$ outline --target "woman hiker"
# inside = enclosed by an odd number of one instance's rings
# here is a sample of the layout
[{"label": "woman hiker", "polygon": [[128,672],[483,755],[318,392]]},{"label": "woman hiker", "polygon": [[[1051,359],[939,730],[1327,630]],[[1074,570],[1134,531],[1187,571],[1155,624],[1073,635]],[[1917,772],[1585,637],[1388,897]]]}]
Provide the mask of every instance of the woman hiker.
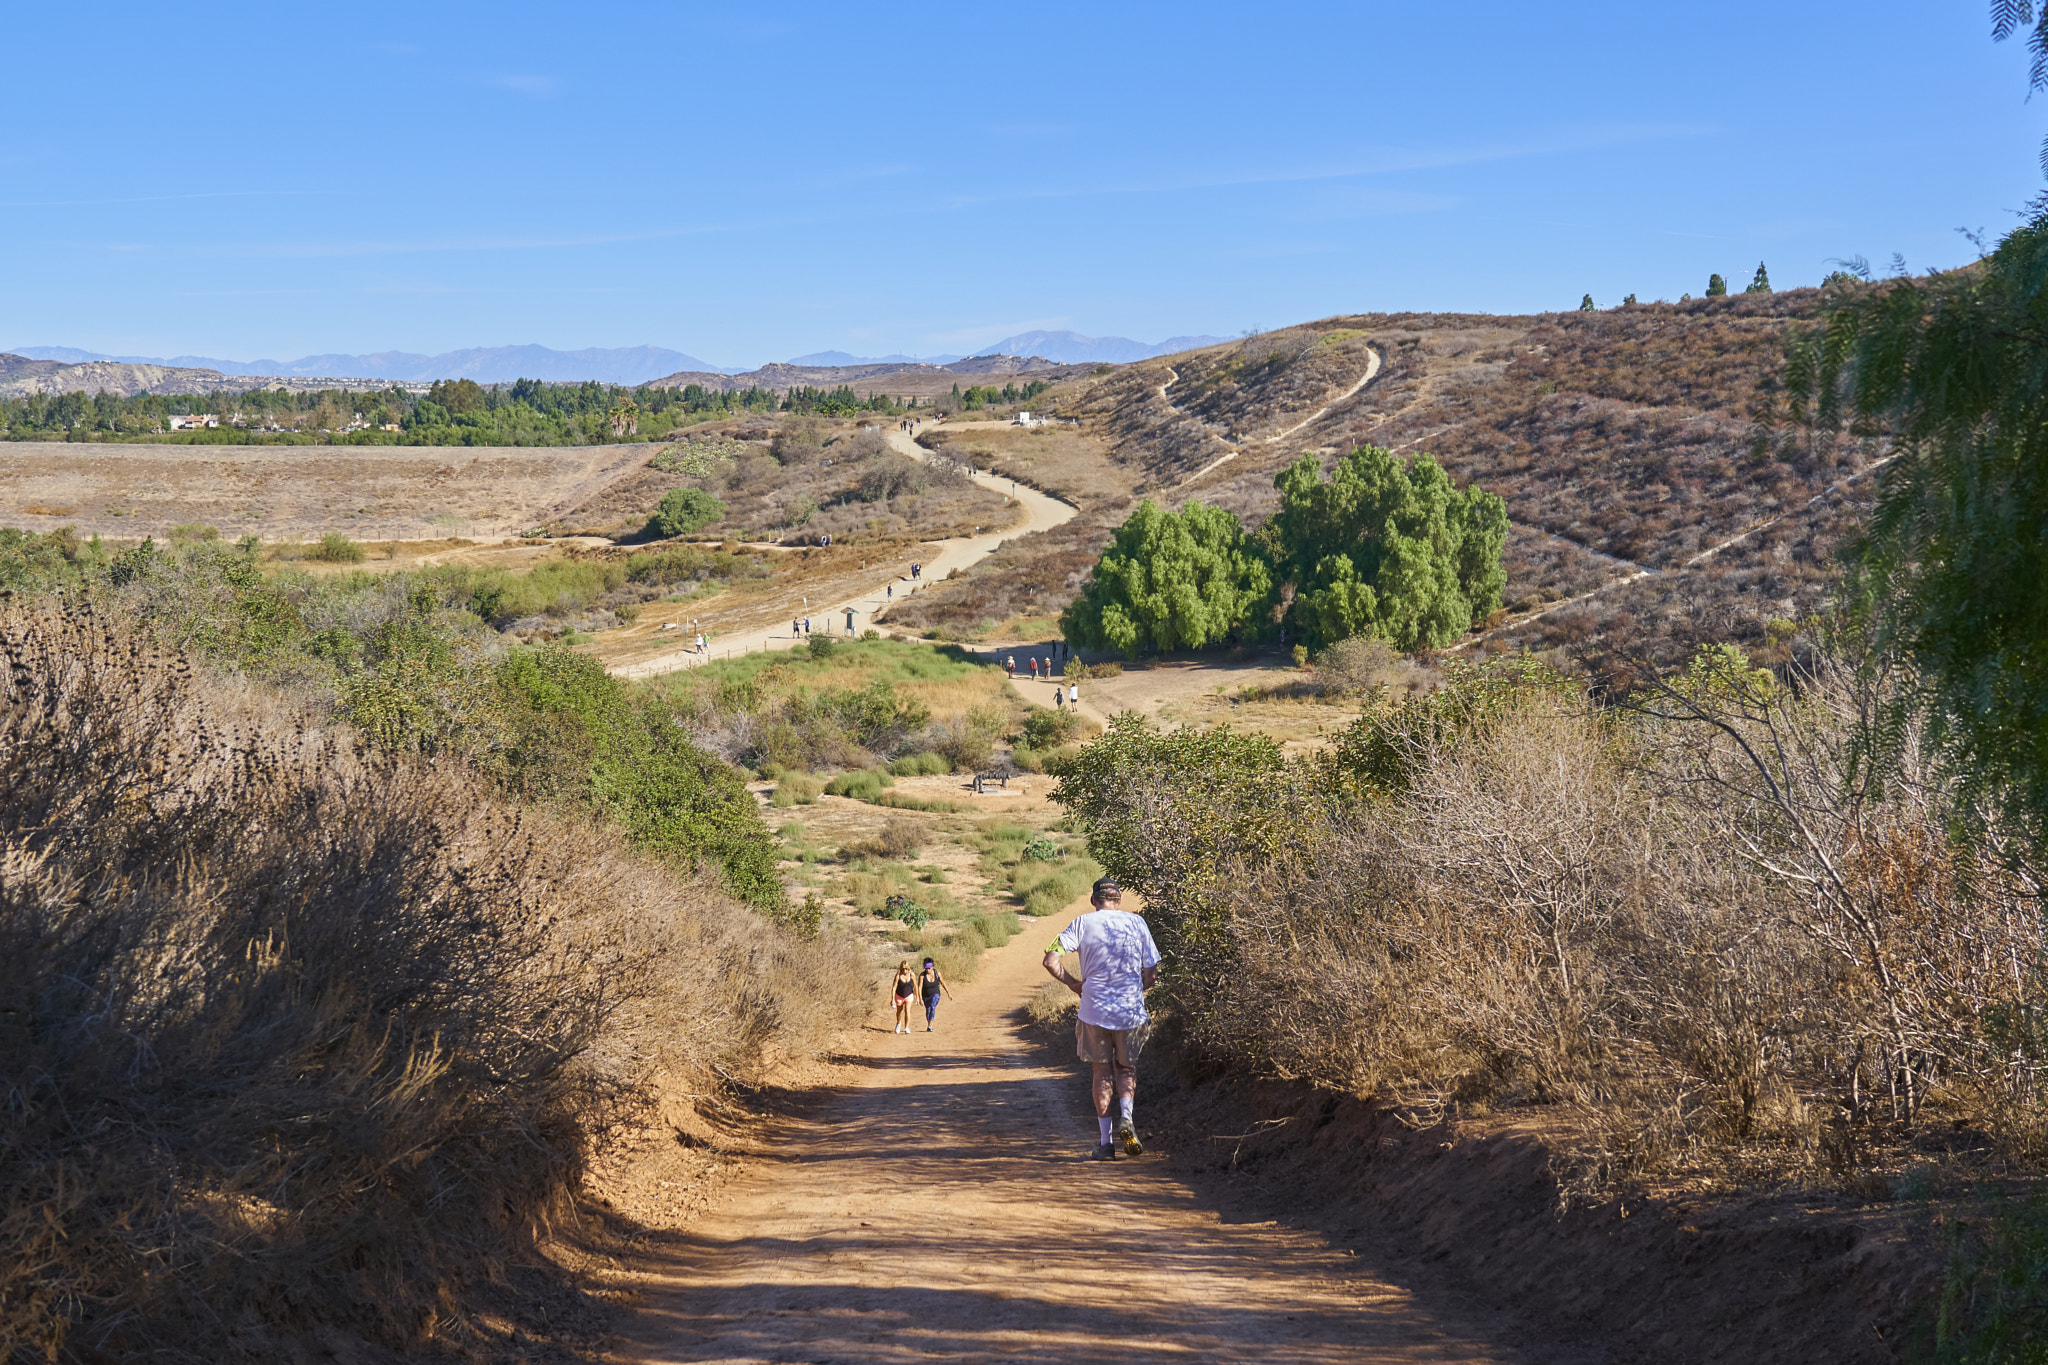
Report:
[{"label": "woman hiker", "polygon": [[917,980],[912,971],[910,961],[906,959],[900,962],[893,981],[893,1000],[895,1020],[894,1032],[900,1034],[910,1032],[910,1003],[917,991]]},{"label": "woman hiker", "polygon": [[933,958],[926,957],[918,978],[927,1020],[927,1031],[933,1031],[935,1016],[942,990],[949,1000],[950,992]]}]

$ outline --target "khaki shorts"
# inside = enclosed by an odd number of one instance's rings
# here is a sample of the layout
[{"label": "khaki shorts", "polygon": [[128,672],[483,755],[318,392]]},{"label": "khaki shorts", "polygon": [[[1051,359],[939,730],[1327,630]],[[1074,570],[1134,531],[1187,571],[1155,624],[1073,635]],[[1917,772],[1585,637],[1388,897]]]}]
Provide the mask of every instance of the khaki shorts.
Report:
[{"label": "khaki shorts", "polygon": [[1076,1034],[1077,1059],[1084,1061],[1108,1063],[1119,1069],[1134,1070],[1137,1058],[1150,1031],[1150,1021],[1134,1029],[1113,1029],[1077,1021]]}]

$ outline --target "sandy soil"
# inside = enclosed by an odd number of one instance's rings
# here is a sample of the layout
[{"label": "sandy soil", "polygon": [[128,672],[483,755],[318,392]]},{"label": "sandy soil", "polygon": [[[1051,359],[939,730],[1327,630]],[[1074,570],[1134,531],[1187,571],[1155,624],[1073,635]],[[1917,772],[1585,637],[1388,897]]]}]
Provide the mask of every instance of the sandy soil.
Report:
[{"label": "sandy soil", "polygon": [[941,1006],[937,1033],[892,1034],[879,980],[871,1022],[807,1110],[770,1121],[756,1159],[716,1205],[650,1262],[622,1356],[635,1362],[1068,1362],[1475,1362],[1522,1360],[1469,1324],[1445,1320],[1317,1236],[1265,1223],[1224,1223],[1157,1153],[1107,1164],[1087,1159],[1095,1137],[1074,1064],[1056,1064],[1022,1036],[1018,1010],[1044,978],[1037,963],[1046,938],[1078,905],[986,957],[982,975]]},{"label": "sandy soil", "polygon": [[230,539],[252,533],[269,540],[342,532],[357,540],[487,539],[517,534],[585,501],[607,485],[637,472],[655,448],[647,445],[539,448],[204,446],[25,442],[0,446],[0,524],[40,532],[67,526],[113,538],[164,537],[174,525],[205,522]]}]

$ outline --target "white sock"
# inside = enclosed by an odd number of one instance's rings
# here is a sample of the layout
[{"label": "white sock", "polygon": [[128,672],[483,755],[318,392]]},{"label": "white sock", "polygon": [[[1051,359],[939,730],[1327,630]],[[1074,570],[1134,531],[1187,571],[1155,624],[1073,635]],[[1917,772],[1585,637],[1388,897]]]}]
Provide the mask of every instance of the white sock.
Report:
[{"label": "white sock", "polygon": [[1119,1097],[1119,1112],[1122,1119],[1127,1122],[1133,1118],[1133,1112],[1134,1098],[1130,1096]]},{"label": "white sock", "polygon": [[1100,1117],[1098,1121],[1100,1132],[1100,1141],[1105,1144],[1109,1143],[1112,1139],[1112,1119],[1108,1117]]}]

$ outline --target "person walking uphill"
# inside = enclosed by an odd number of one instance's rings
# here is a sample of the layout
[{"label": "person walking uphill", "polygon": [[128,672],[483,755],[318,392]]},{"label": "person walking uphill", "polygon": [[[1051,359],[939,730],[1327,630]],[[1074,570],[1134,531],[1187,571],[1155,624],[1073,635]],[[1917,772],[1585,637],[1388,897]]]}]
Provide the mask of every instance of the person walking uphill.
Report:
[{"label": "person walking uphill", "polygon": [[[1077,917],[1046,948],[1043,964],[1049,975],[1078,994],[1077,1057],[1092,1064],[1092,1091],[1099,1122],[1100,1145],[1093,1154],[1100,1160],[1116,1160],[1118,1143],[1130,1157],[1143,1154],[1134,1124],[1135,1063],[1148,1019],[1143,994],[1155,984],[1161,956],[1140,913],[1121,909],[1121,887],[1110,877],[1094,883],[1090,912]],[[1082,976],[1078,981],[1065,970],[1064,953],[1079,953]]]},{"label": "person walking uphill", "polygon": [[936,1014],[942,990],[949,1000],[951,991],[932,957],[925,957],[919,976],[920,991],[927,1019],[927,1031],[933,1031]]}]

